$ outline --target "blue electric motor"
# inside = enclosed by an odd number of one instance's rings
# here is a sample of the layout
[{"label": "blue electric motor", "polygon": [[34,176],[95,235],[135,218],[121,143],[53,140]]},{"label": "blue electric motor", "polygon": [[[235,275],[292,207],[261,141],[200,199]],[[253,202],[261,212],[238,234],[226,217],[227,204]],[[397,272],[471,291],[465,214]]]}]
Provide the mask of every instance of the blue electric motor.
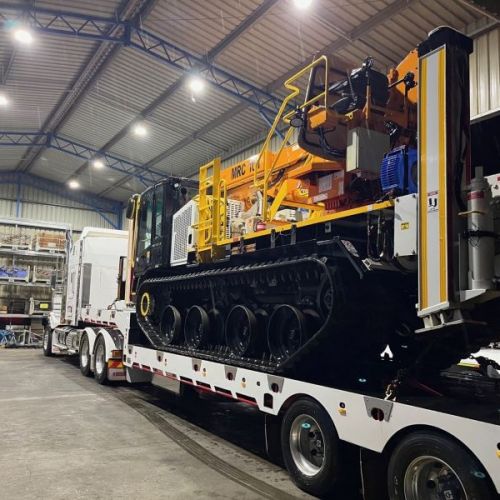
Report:
[{"label": "blue electric motor", "polygon": [[381,165],[381,186],[384,193],[392,191],[396,194],[409,194],[417,192],[418,174],[418,170],[417,166],[418,160],[417,149],[405,146],[401,146],[393,150],[385,155]]}]

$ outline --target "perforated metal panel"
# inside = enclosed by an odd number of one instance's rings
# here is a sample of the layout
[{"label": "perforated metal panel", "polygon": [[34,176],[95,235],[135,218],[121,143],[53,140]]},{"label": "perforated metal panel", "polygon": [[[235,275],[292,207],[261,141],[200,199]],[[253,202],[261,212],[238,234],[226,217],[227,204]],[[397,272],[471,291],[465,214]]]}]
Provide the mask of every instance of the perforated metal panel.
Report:
[{"label": "perforated metal panel", "polygon": [[170,262],[172,266],[182,265],[187,263],[188,252],[192,249],[195,243],[195,232],[192,227],[196,222],[198,215],[197,205],[195,201],[190,201],[173,216],[172,231],[171,258]]}]

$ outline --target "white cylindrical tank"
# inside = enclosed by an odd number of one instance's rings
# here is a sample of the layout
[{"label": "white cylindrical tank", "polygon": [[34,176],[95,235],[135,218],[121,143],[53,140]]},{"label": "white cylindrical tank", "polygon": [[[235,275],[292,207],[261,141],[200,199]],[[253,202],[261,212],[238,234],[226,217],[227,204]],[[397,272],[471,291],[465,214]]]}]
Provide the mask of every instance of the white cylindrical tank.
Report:
[{"label": "white cylindrical tank", "polygon": [[483,176],[483,167],[476,167],[475,176],[471,181],[470,190],[467,197],[468,201],[468,232],[469,268],[469,289],[489,289],[493,288],[495,254],[494,224],[491,206],[492,197],[490,188],[486,178]]}]

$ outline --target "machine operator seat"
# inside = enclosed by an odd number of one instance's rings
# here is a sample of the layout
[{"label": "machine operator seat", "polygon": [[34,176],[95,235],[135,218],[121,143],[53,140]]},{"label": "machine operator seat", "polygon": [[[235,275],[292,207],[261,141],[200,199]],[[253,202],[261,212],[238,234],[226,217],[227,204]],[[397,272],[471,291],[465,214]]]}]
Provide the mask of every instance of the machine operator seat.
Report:
[{"label": "machine operator seat", "polygon": [[[387,76],[373,68],[373,58],[367,58],[361,67],[352,70],[347,78],[333,83],[329,86],[328,94],[333,102],[328,106],[338,114],[344,115],[358,109],[363,109],[366,103],[368,83],[370,85],[371,99],[371,105],[385,107],[389,97],[389,84]],[[328,160],[333,160],[345,157],[345,133],[340,126],[334,131],[325,130],[321,128],[313,130],[308,127],[307,120],[302,118],[298,138],[299,146],[310,153]],[[311,73],[306,94],[306,101],[319,94],[325,86],[321,84],[324,67],[316,66]],[[307,109],[303,111],[307,113]]]},{"label": "machine operator seat", "polygon": [[345,114],[357,109],[362,109],[366,103],[366,97],[368,82],[370,83],[372,100],[372,104],[379,106],[385,106],[389,97],[388,80],[386,75],[373,69],[373,60],[369,58],[364,63],[362,67],[352,70],[348,78],[334,83],[329,88],[329,95],[337,95],[341,98],[329,107],[340,114]]}]

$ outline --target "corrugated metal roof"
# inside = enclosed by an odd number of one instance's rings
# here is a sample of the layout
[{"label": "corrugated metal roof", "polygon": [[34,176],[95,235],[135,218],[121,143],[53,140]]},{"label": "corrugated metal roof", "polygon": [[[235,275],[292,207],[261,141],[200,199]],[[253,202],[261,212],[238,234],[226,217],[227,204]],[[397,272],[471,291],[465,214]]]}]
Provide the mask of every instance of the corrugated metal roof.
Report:
[{"label": "corrugated metal roof", "polygon": [[[110,152],[135,162],[144,164],[167,150],[173,153],[154,166],[158,170],[186,175],[216,155],[225,155],[252,141],[268,127],[254,109],[239,105],[241,101],[209,86],[203,94],[192,101],[190,91],[182,84],[144,120],[151,134],[141,141],[129,133],[120,132],[181,77],[182,72],[130,47],[122,47],[89,87],[59,132],[63,136],[99,149],[119,134]],[[216,65],[262,88],[269,86],[275,94],[283,95],[279,83],[293,68],[311,60],[314,53],[332,46],[336,48],[335,55],[357,66],[368,55],[375,57],[377,66],[384,69],[398,61],[436,26],[447,24],[459,29],[482,20],[484,16],[454,0],[408,0],[407,4],[397,0],[314,0],[310,10],[298,12],[291,1],[279,1],[219,53],[214,60]],[[54,111],[57,103],[66,94],[100,43],[37,33],[35,44],[17,49],[4,89],[11,99],[11,106],[0,110],[0,129],[37,130]],[[206,3],[195,0],[157,0],[148,15],[141,19],[141,27],[202,57],[223,40],[261,4],[263,0],[212,0]],[[45,150],[33,167],[33,173],[62,182],[83,165],[84,161],[50,150]],[[36,6],[102,16],[113,17],[123,2],[116,0],[45,0],[36,2]],[[98,194],[124,177],[116,172],[86,170],[81,175],[81,185]],[[13,168],[27,149],[0,147],[0,169]],[[8,64],[13,47],[9,35],[3,29],[0,33],[0,77]],[[130,191],[141,190],[143,186],[133,179],[129,179],[105,194],[111,198],[126,199]],[[373,22],[384,9],[392,9],[399,5],[397,12]],[[206,127],[224,113],[229,118],[212,129]],[[486,104],[483,97],[481,107],[496,103],[494,94]],[[478,91],[484,85],[483,80],[477,80]],[[482,58],[485,49],[477,42]],[[186,143],[182,150],[176,145]]]},{"label": "corrugated metal roof", "polygon": [[113,104],[118,107],[136,113],[140,112],[144,108],[160,94],[179,77],[180,73],[165,64],[160,64],[146,54],[123,46],[102,75],[94,81],[92,86],[89,90],[95,96]]},{"label": "corrugated metal roof", "polygon": [[61,134],[67,137],[89,145],[93,145],[99,148],[104,144],[135,117],[135,113],[118,106],[114,102],[110,102],[95,92],[90,92],[80,104],[77,111],[71,116],[61,129]]},{"label": "corrugated metal roof", "polygon": [[[60,182],[63,182],[72,177],[81,164],[81,160],[77,158],[53,149],[48,149],[38,158],[32,170],[33,174]],[[92,192],[97,192],[111,186],[122,179],[125,176],[120,172],[107,168],[100,172],[90,167],[78,177],[82,189]]]},{"label": "corrugated metal roof", "polygon": [[198,167],[212,160],[219,153],[218,149],[200,141],[193,140],[190,144],[173,154],[167,159],[158,164],[157,168],[168,174],[187,176],[191,175],[196,171]]},{"label": "corrugated metal roof", "polygon": [[[14,60],[7,78],[5,92],[9,98],[9,106],[0,111],[0,128],[10,130],[39,130],[61,97],[67,92],[71,90],[71,86],[82,66],[94,49],[95,43],[87,40],[67,39],[52,35],[35,35],[35,41],[29,46],[16,46]],[[7,37],[7,43],[3,48],[0,60],[4,61],[9,58],[14,47]],[[6,32],[1,33],[6,39]],[[5,69],[8,63],[4,63]]]},{"label": "corrugated metal roof", "polygon": [[251,137],[263,129],[263,120],[256,110],[252,108],[248,108],[222,124],[208,133],[207,133],[205,137],[213,141],[219,140],[228,150],[233,146],[240,143],[249,137]]},{"label": "corrugated metal roof", "polygon": [[[293,67],[305,61],[312,59],[313,54],[327,45],[339,38],[338,31],[347,32],[361,22],[367,19],[368,15],[359,10],[359,6],[347,6],[342,9],[334,16],[329,14],[335,2],[322,0],[318,2],[306,13],[290,8],[290,3],[284,2],[264,17],[227,49],[218,59],[218,63],[238,74],[247,76],[252,74],[252,80],[260,86],[265,86],[271,82],[278,79]],[[349,14],[352,21],[347,21],[348,17],[344,10]],[[334,17],[333,22],[330,18]]]},{"label": "corrugated metal roof", "polygon": [[112,148],[110,152],[129,159],[136,163],[143,164],[147,162],[182,139],[185,135],[178,131],[170,129],[150,120],[145,120],[144,125],[148,128],[148,133],[146,137],[134,137],[133,134],[129,134]]},{"label": "corrugated metal roof", "polygon": [[27,148],[15,146],[11,147],[7,146],[0,146],[0,170],[12,170],[13,165],[17,165],[20,161],[27,150]]},{"label": "corrugated metal roof", "polygon": [[62,0],[37,0],[36,3],[38,7],[74,12],[87,15],[109,17],[113,17],[116,15],[122,0],[85,0],[84,2],[80,1]]},{"label": "corrugated metal roof", "polygon": [[191,94],[188,88],[184,86],[174,93],[167,101],[157,108],[153,115],[156,118],[167,125],[172,127],[179,126],[187,131],[192,132],[198,129],[238,103],[237,99],[222,93],[219,89],[210,87],[203,95],[196,96],[194,103]]},{"label": "corrugated metal roof", "polygon": [[236,1],[218,0],[203,1],[195,0],[171,0],[167,1],[159,1],[148,17],[143,21],[143,25],[146,29],[171,41],[177,45],[199,54],[203,55],[248,16],[262,2],[255,0],[240,0]]},{"label": "corrugated metal roof", "polygon": [[53,149],[47,149],[39,156],[31,171],[34,174],[56,181],[63,182],[75,172],[80,163],[79,159]]},{"label": "corrugated metal roof", "polygon": [[112,189],[106,193],[106,197],[113,200],[124,201],[128,199],[132,193],[141,193],[144,189],[144,185],[136,179],[132,178],[124,182],[123,186],[117,186]]}]

